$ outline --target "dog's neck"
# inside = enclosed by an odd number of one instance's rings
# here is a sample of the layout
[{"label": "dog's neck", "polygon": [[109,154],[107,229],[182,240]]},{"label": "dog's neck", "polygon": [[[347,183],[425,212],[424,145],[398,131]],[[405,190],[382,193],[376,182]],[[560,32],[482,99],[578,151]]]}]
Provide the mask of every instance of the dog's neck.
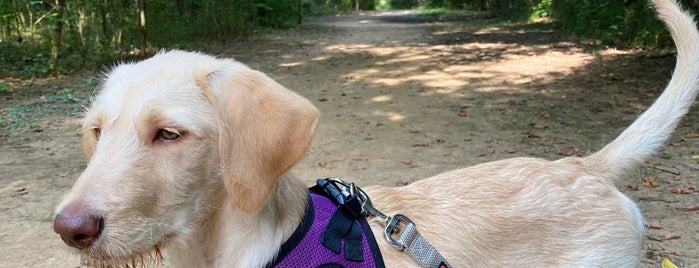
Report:
[{"label": "dog's neck", "polygon": [[[224,189],[212,197],[224,201],[221,207],[212,209],[201,233],[192,234],[190,241],[183,241],[187,245],[178,245],[169,250],[167,258],[173,259],[173,264],[183,267],[263,267],[275,257],[280,247],[291,235],[295,230],[303,217],[308,199],[307,189],[300,180],[289,174],[285,174],[280,180],[265,206],[258,212],[251,214],[244,213],[235,207]],[[215,253],[215,249],[226,249]],[[187,263],[180,263],[187,259]]]}]

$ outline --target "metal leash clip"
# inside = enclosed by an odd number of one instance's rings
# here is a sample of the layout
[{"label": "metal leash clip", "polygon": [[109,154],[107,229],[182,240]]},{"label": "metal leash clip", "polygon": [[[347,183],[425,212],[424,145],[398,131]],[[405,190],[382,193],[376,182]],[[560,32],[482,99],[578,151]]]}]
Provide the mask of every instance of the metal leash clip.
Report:
[{"label": "metal leash clip", "polygon": [[[397,214],[392,217],[386,215],[375,208],[367,194],[353,183],[348,183],[337,178],[326,178],[327,184],[319,180],[318,184],[326,190],[330,195],[335,196],[335,200],[351,209],[353,213],[359,214],[362,216],[370,216],[375,217],[383,221],[385,225],[384,234],[387,241],[398,250],[406,252],[409,255],[422,267],[429,268],[437,267],[442,268],[449,268],[450,266],[442,256],[418,233],[416,225],[407,217],[401,214]],[[395,235],[399,239],[393,239]]]},{"label": "metal leash clip", "polygon": [[385,224],[388,224],[391,219],[392,218],[388,216],[379,211],[378,209],[374,208],[370,199],[366,193],[362,189],[357,187],[356,192],[358,193],[358,197],[361,202],[361,211],[364,216],[369,216],[376,217],[384,221]]}]

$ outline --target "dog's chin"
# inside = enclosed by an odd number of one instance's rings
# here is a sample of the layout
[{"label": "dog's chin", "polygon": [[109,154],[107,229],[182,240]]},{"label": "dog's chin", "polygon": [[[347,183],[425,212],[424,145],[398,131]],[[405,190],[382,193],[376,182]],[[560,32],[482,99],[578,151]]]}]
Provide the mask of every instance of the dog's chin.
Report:
[{"label": "dog's chin", "polygon": [[145,267],[155,267],[161,265],[164,260],[162,249],[165,243],[172,236],[166,236],[163,240],[158,243],[140,250],[134,250],[130,249],[126,251],[117,252],[111,251],[102,247],[91,247],[80,251],[81,264],[91,267],[96,267],[115,268],[122,267],[126,268]]},{"label": "dog's chin", "polygon": [[153,267],[158,266],[163,263],[164,259],[161,252],[161,247],[155,244],[151,249],[140,252],[134,252],[128,255],[118,256],[95,252],[82,252],[80,256],[81,258],[81,264],[91,267],[104,267],[115,268],[122,267],[126,268],[145,267]]}]

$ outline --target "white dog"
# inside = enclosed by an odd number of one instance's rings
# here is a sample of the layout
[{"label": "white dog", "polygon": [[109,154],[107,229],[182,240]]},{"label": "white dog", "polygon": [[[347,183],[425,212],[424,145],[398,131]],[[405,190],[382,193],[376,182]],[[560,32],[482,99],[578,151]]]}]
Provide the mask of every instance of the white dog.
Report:
[{"label": "white dog", "polygon": [[[304,217],[309,198],[308,189],[287,171],[303,156],[312,138],[318,118],[318,111],[309,101],[278,84],[267,76],[233,60],[216,58],[196,53],[170,51],[138,63],[120,65],[110,72],[98,97],[86,115],[83,128],[83,146],[89,164],[56,210],[54,230],[90,264],[107,267],[148,265],[161,259],[160,249],[166,249],[169,261],[181,267],[263,267],[275,259],[283,243],[290,238]],[[638,267],[644,229],[640,212],[636,205],[615,187],[615,179],[627,174],[661,147],[695,99],[699,78],[699,35],[692,17],[680,9],[674,0],[653,0],[661,19],[667,24],[678,48],[678,61],[670,83],[656,102],[615,140],[598,152],[583,158],[567,158],[552,162],[538,159],[518,158],[487,163],[438,175],[400,188],[365,187],[375,207],[388,215],[405,214],[418,226],[423,236],[453,267]],[[417,266],[416,262],[381,239],[385,222],[373,217],[370,222],[385,264],[396,267]]]}]

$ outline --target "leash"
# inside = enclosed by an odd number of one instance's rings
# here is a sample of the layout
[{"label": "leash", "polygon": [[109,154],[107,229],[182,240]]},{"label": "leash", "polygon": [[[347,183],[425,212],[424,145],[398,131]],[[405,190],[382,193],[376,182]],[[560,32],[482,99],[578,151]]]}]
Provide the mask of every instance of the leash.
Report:
[{"label": "leash", "polygon": [[404,251],[423,268],[449,268],[451,267],[440,253],[425,239],[420,235],[414,222],[410,220],[407,216],[401,214],[397,214],[391,217],[384,214],[373,206],[371,201],[364,191],[353,183],[348,183],[337,178],[326,178],[317,180],[316,190],[322,190],[337,203],[354,215],[361,215],[367,217],[375,217],[381,219],[385,225],[384,234],[385,239],[395,248],[400,251]]}]

